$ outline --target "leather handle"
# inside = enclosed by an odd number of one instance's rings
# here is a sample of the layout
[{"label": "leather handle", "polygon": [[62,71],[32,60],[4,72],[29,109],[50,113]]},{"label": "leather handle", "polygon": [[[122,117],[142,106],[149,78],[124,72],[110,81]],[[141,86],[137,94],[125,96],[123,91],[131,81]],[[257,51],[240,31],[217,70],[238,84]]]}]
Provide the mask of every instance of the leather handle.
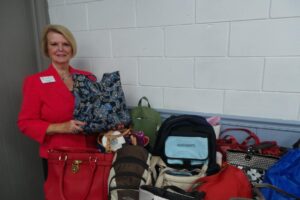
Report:
[{"label": "leather handle", "polygon": [[139,107],[142,106],[142,100],[145,100],[147,102],[147,106],[150,108],[151,107],[149,101],[147,97],[144,96],[139,100],[138,105]]},{"label": "leather handle", "polygon": [[79,148],[69,147],[63,147],[59,148],[56,148],[50,149],[49,148],[48,153],[61,153],[62,155],[63,156],[68,154],[69,153],[89,153],[91,154],[98,153],[100,152],[96,149],[92,148],[83,148],[77,147]]},{"label": "leather handle", "polygon": [[[67,200],[64,193],[64,177],[66,169],[67,158],[67,154],[64,154],[64,156],[59,157],[64,159],[61,159],[61,164],[60,162],[61,167],[60,180],[59,182],[60,186],[60,195],[62,199],[63,200]],[[94,178],[95,172],[97,167],[96,162],[97,164],[97,158],[93,159],[91,158],[89,159],[91,170],[90,176],[89,178],[89,182],[84,195],[82,199],[82,200],[86,200],[87,197],[90,191]]]},{"label": "leather handle", "polygon": [[266,149],[268,148],[277,146],[276,142],[266,141],[262,142],[260,144],[256,145],[252,145],[253,149],[257,150],[261,150]]},{"label": "leather handle", "polygon": [[252,139],[253,139],[256,145],[260,144],[260,140],[258,136],[255,133],[248,129],[244,128],[228,128],[224,130],[220,133],[220,139],[221,137],[221,136],[228,132],[233,131],[241,131],[247,134],[249,136],[246,139],[241,142],[241,145],[247,146],[248,142]]}]

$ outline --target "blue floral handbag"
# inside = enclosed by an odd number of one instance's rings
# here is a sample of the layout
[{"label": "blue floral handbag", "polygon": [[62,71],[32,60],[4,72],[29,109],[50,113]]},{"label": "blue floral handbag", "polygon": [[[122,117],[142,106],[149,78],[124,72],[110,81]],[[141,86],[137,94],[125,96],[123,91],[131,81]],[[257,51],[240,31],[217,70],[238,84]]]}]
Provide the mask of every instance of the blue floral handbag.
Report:
[{"label": "blue floral handbag", "polygon": [[89,76],[80,74],[74,74],[73,77],[74,82],[73,93],[75,97],[75,101],[74,118],[77,120],[83,121],[87,123],[83,128],[86,134],[97,133],[117,128],[119,126],[127,126],[131,123],[131,119],[126,105],[125,96],[122,88],[119,71],[115,71],[115,72],[103,74],[101,81],[97,82],[94,75]]}]

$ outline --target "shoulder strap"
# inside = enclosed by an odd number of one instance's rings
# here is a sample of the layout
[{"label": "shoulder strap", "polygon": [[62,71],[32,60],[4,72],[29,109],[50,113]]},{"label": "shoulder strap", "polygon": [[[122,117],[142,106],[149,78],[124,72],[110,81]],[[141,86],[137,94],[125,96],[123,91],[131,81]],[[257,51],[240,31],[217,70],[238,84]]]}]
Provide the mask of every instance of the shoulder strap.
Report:
[{"label": "shoulder strap", "polygon": [[167,186],[163,187],[163,189],[170,190],[180,194],[185,195],[189,197],[193,197],[197,199],[201,199],[204,198],[205,194],[204,192],[195,191],[187,192],[184,190],[176,186],[172,185],[173,186]]},{"label": "shoulder strap", "polygon": [[293,194],[287,192],[273,185],[266,183],[253,183],[254,187],[259,188],[266,188],[274,190],[279,193],[281,193],[281,194],[290,198],[292,198],[296,200],[300,200],[300,197],[297,196]]}]

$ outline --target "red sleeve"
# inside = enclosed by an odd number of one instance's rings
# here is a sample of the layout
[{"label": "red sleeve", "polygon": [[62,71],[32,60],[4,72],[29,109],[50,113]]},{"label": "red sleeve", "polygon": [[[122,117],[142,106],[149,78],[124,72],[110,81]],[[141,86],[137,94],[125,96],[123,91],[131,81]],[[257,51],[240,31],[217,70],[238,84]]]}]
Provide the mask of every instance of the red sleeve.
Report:
[{"label": "red sleeve", "polygon": [[50,123],[46,122],[41,119],[41,108],[42,104],[39,87],[38,83],[36,79],[33,79],[36,77],[29,77],[25,79],[23,86],[23,101],[21,106],[21,110],[19,114],[17,123],[19,128],[21,131],[23,133],[29,137],[42,144],[46,135],[46,131]]}]

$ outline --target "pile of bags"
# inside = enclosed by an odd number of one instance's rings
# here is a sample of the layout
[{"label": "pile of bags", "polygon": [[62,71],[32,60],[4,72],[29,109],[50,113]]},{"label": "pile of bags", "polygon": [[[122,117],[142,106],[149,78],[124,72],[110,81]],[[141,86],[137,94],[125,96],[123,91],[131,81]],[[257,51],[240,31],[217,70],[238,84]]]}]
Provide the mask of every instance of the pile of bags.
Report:
[{"label": "pile of bags", "polygon": [[[159,112],[151,108],[149,101],[145,96],[140,99],[137,106],[129,111],[126,106],[125,97],[121,85],[119,72],[105,73],[100,82],[95,82],[82,75],[74,75],[74,94],[76,98],[74,113],[74,118],[88,123],[83,128],[86,134],[100,133],[97,138],[97,149],[63,149],[49,151],[48,168],[48,178],[45,184],[46,199],[82,199],[87,200],[102,199],[106,200],[131,199],[150,200],[154,199],[191,200],[268,199],[300,199],[300,159],[299,140],[294,146],[293,150],[279,147],[275,141],[260,141],[259,137],[251,130],[244,128],[234,128],[226,129],[220,132],[220,117],[205,118],[198,115],[184,115],[170,116],[163,121]],[[141,105],[144,99],[146,106]]]}]

